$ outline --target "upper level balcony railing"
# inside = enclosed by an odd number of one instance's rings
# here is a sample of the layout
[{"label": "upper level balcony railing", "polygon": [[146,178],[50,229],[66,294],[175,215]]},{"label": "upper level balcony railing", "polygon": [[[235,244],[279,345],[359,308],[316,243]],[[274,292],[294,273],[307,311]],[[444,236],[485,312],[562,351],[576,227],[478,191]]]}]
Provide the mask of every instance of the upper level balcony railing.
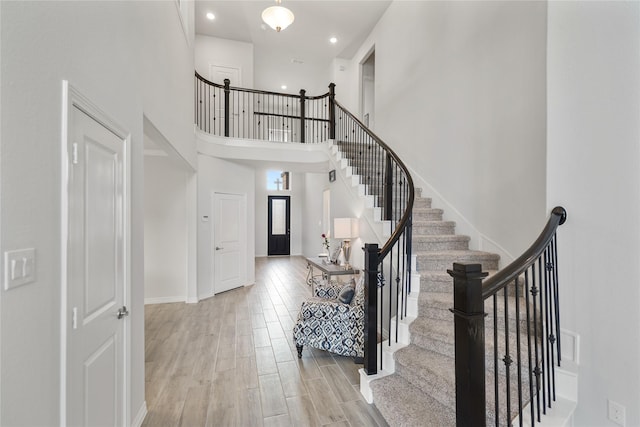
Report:
[{"label": "upper level balcony railing", "polygon": [[196,72],[195,87],[195,118],[197,126],[203,131],[218,136],[281,142],[318,143],[333,139],[335,133],[333,122],[335,107],[333,103],[335,97],[334,84],[329,85],[329,92],[319,96],[307,96],[303,88],[298,95],[285,94],[230,86],[230,82],[227,78],[222,85],[211,82],[205,79]]}]

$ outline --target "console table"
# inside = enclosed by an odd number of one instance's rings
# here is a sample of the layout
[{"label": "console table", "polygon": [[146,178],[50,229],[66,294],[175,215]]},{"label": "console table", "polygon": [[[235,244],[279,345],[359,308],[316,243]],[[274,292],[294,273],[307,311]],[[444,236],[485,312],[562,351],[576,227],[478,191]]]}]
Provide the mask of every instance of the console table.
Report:
[{"label": "console table", "polygon": [[352,267],[349,269],[339,265],[330,263],[327,258],[313,257],[315,258],[306,258],[308,271],[307,276],[307,284],[311,286],[314,284],[314,272],[313,274],[314,269],[318,269],[322,274],[315,277],[320,276],[328,281],[331,279],[331,276],[351,275],[359,274],[359,270]]}]

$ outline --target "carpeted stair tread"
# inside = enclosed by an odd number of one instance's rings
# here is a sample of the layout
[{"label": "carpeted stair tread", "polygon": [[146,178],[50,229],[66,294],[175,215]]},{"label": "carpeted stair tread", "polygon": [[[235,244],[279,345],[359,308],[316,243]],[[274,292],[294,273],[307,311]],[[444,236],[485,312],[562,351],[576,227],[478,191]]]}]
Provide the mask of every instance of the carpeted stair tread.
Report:
[{"label": "carpeted stair tread", "polygon": [[[453,306],[453,294],[445,292],[421,292],[418,296],[418,309],[419,317],[448,321],[453,323],[453,314],[449,311]],[[509,328],[511,332],[516,332],[516,306],[514,297],[508,297],[508,312]],[[521,332],[525,332],[527,327],[526,310],[526,302],[523,297],[519,298],[520,320],[520,326]],[[501,296],[497,299],[498,303],[498,329],[503,330],[505,325],[504,312],[504,298]],[[493,298],[490,298],[485,301],[485,313],[493,313]],[[493,317],[489,316],[485,320],[485,324],[489,329],[494,327]],[[529,324],[533,334],[534,319],[530,318]],[[537,319],[539,330],[540,319]]]},{"label": "carpeted stair tread", "polygon": [[[434,319],[427,319],[419,317],[409,326],[411,334],[411,343],[417,347],[449,357],[454,358],[455,352],[455,348],[454,337],[455,335],[453,322]],[[485,331],[486,359],[485,363],[488,370],[494,370],[494,338],[493,329],[485,325]],[[507,352],[503,331],[499,331],[498,341],[499,371],[501,375],[505,375],[506,368],[502,362],[502,359]],[[517,359],[517,338],[514,333],[509,333],[509,354],[512,359]],[[526,362],[528,355],[526,334],[520,334],[521,344],[520,356],[522,361]],[[536,354],[532,351],[532,357]]]},{"label": "carpeted stair tread", "polygon": [[[443,405],[453,410],[455,409],[455,359],[435,352],[422,349],[416,346],[410,345],[397,351],[394,356],[396,360],[396,373],[401,376],[415,387],[424,391],[428,390],[429,395]],[[485,384],[487,389],[486,400],[487,426],[495,417],[494,372],[488,369]],[[498,381],[499,385],[498,390],[499,398],[501,402],[506,402],[506,378],[503,371],[499,371]],[[525,400],[528,400],[529,392],[528,376],[523,376],[523,391],[525,395]],[[517,382],[517,374],[513,371],[510,376],[511,385],[512,389]],[[501,419],[505,419],[506,409],[504,403],[500,407]]]},{"label": "carpeted stair tread", "polygon": [[371,382],[371,387],[373,391],[375,405],[391,427],[439,427],[456,426],[455,411],[445,406],[430,396],[414,386],[399,375],[393,374]]}]

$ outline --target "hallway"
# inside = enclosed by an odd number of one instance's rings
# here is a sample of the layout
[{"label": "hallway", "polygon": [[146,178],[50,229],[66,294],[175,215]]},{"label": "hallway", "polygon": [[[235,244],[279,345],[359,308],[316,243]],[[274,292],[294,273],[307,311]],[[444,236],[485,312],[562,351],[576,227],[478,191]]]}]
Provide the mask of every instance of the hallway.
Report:
[{"label": "hallway", "polygon": [[354,364],[353,359],[305,348],[302,359],[298,359],[292,339],[292,329],[302,301],[312,293],[306,283],[306,263],[302,257],[256,258],[256,285],[229,291],[195,304],[174,303],[145,306],[146,401],[148,410],[144,426],[375,426],[387,426],[375,407],[365,402],[359,392],[359,365]]}]

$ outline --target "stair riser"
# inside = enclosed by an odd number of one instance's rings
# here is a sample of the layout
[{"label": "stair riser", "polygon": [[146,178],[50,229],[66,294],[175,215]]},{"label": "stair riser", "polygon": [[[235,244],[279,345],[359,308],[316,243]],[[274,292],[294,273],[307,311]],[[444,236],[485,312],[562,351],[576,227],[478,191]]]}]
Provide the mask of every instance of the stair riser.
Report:
[{"label": "stair riser", "polygon": [[[436,278],[430,277],[427,275],[420,275],[420,288],[422,292],[449,293],[453,291],[453,279],[449,276],[440,276]],[[524,283],[520,280],[518,294],[520,298],[524,299]],[[508,294],[510,296],[515,296],[515,288],[510,287]],[[521,305],[522,311],[524,314],[524,305]]]},{"label": "stair riser", "polygon": [[[455,410],[455,377],[450,374],[454,372],[454,359],[451,359],[450,370],[448,374],[443,372],[435,373],[418,373],[410,366],[405,365],[400,357],[396,361],[396,372],[413,385],[421,389],[442,404],[447,407]],[[487,376],[485,380],[486,396],[487,401],[486,405],[487,425],[495,425],[494,372],[487,369]],[[506,419],[506,393],[505,389],[506,381],[506,377],[502,375],[498,376],[500,386],[499,390],[500,412],[500,420]],[[517,376],[515,372],[510,377],[511,391],[512,417],[517,409]],[[528,374],[522,377],[523,398],[525,402],[529,400],[529,391]]]},{"label": "stair riser", "polygon": [[494,259],[477,258],[469,257],[459,257],[435,258],[431,256],[422,254],[417,254],[417,266],[419,270],[432,271],[445,271],[452,268],[454,262],[463,263],[481,263],[483,271],[490,270],[494,270],[498,268],[498,261]]},{"label": "stair riser", "polygon": [[442,210],[435,209],[426,211],[422,210],[416,211],[414,208],[413,217],[413,221],[442,221],[443,214]]},{"label": "stair riser", "polygon": [[416,197],[414,200],[414,208],[421,208],[430,209],[431,207],[432,200],[429,198]]},{"label": "stair riser", "polygon": [[461,250],[468,250],[468,240],[457,239],[445,240],[429,240],[414,236],[412,243],[412,247],[414,251],[420,251],[424,252],[429,251],[435,252],[438,251]]},{"label": "stair riser", "polygon": [[[453,297],[450,307],[445,308],[438,306],[427,305],[420,302],[418,306],[418,312],[422,318],[423,317],[439,320],[449,321],[453,323],[453,316],[449,309],[453,306]],[[497,325],[499,331],[504,331],[505,325],[504,314],[499,312]],[[493,331],[494,324],[492,314],[488,315],[485,321],[485,326]],[[514,332],[516,328],[516,320],[512,318],[509,318],[509,329]],[[527,323],[525,317],[519,321],[521,331],[526,331]],[[531,323],[531,330],[533,334],[533,323]],[[541,329],[538,325],[538,331]]]},{"label": "stair riser", "polygon": [[[455,344],[453,338],[453,331],[450,336],[429,334],[423,335],[411,330],[411,343],[422,348],[451,358],[455,358]],[[485,342],[486,350],[485,365],[487,370],[491,371],[495,371],[494,347],[493,330],[485,327]],[[504,337],[501,331],[498,338],[499,345],[498,352],[498,371],[500,375],[506,376],[506,367],[502,359],[506,353],[506,348],[504,344]],[[517,344],[516,337],[510,334],[509,347],[509,353],[512,358],[514,363],[511,368],[510,375],[516,375],[517,369],[516,365],[517,361]],[[527,340],[526,336],[521,336],[521,350],[520,354],[523,369],[528,370],[528,348],[526,345]],[[523,373],[523,379],[528,388],[528,377],[527,373]],[[535,352],[532,348],[532,359],[535,359]],[[524,374],[527,376],[524,380]]]},{"label": "stair riser", "polygon": [[[455,410],[455,385],[452,389],[450,382],[438,375],[419,375],[409,366],[396,359],[396,373],[400,375],[413,385],[422,390],[440,403],[449,408]],[[451,358],[451,369],[454,370],[454,360]]]},{"label": "stair riser", "polygon": [[452,224],[444,222],[435,222],[432,224],[427,225],[417,224],[413,223],[413,235],[453,235],[455,231],[455,224]]}]

